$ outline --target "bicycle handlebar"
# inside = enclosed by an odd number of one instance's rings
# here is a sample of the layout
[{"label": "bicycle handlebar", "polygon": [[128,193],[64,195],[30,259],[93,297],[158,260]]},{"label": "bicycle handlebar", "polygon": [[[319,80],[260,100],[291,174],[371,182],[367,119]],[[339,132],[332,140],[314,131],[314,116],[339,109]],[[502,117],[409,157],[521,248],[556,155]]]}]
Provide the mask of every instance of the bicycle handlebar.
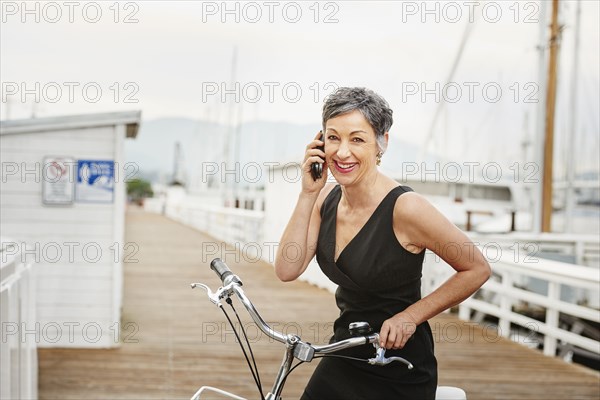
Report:
[{"label": "bicycle handlebar", "polygon": [[336,342],[324,345],[312,345],[316,354],[327,354],[331,353],[348,348],[353,347],[360,345],[374,343],[378,343],[379,337],[379,333],[372,333],[368,335],[353,337],[349,338]]},{"label": "bicycle handlebar", "polygon": [[[252,303],[245,294],[239,283],[234,280],[229,284],[232,286],[232,290],[245,307],[248,312],[261,331],[262,331],[269,337],[282,343],[286,343],[288,339],[288,336],[274,330],[264,321]],[[233,278],[237,278],[235,274]]]},{"label": "bicycle handlebar", "polygon": [[221,280],[224,285],[226,285],[225,280],[230,277],[234,275],[226,264],[219,258],[215,258],[210,264],[210,268],[216,273]]}]

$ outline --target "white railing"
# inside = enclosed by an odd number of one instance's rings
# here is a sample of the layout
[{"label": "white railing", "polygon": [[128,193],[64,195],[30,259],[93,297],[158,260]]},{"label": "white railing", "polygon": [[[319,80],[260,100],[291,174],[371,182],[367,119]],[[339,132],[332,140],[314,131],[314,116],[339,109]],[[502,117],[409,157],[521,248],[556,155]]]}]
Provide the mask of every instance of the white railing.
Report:
[{"label": "white railing", "polygon": [[500,235],[498,234],[485,234],[469,232],[469,235],[474,242],[490,243],[491,242],[496,243],[506,249],[517,251],[515,246],[518,246],[528,254],[535,256],[541,253],[549,254],[554,253],[558,255],[567,256],[573,260],[574,264],[600,268],[600,241],[597,235],[581,234],[547,233],[536,233],[514,232]]},{"label": "white railing", "polygon": [[[511,324],[521,326],[535,334],[544,335],[543,346],[544,355],[555,356],[558,344],[575,346],[600,356],[600,342],[564,328],[560,320],[560,315],[578,318],[596,323],[600,322],[600,311],[595,308],[561,300],[561,288],[568,287],[583,290],[596,296],[600,290],[600,274],[598,269],[532,257],[524,254],[498,254],[490,263],[494,276],[485,283],[478,295],[465,300],[459,307],[459,319],[471,320],[473,311],[497,317],[499,321],[498,326],[498,334],[507,337],[511,337]],[[433,254],[427,254],[424,269],[423,291],[427,293],[436,288],[454,272],[448,265]],[[541,309],[545,309],[545,321],[539,321],[516,311],[514,307],[523,304],[536,305]],[[547,284],[547,294],[542,294],[521,288],[521,282],[537,279]]]},{"label": "white railing", "polygon": [[152,198],[148,198],[144,199],[143,206],[144,210],[149,212],[161,214],[165,213],[166,209],[166,199],[163,197],[154,197]]},{"label": "white railing", "polygon": [[39,336],[36,331],[37,327],[35,320],[35,281],[31,265],[22,262],[20,253],[15,246],[16,242],[1,237],[0,242],[0,256],[2,260],[0,264],[0,315],[2,338],[0,345],[0,399],[37,399],[37,345],[36,340]]},{"label": "white railing", "polygon": [[[188,226],[192,227],[228,244],[234,245],[234,249],[241,252],[250,259],[259,258],[267,259],[267,255],[273,252],[273,248],[265,248],[263,241],[263,234],[264,212],[232,208],[197,205],[181,203],[174,205],[167,205],[165,212],[167,216]],[[218,256],[217,244],[212,248],[209,243],[204,243],[204,249],[207,253],[215,252],[215,257]]]}]

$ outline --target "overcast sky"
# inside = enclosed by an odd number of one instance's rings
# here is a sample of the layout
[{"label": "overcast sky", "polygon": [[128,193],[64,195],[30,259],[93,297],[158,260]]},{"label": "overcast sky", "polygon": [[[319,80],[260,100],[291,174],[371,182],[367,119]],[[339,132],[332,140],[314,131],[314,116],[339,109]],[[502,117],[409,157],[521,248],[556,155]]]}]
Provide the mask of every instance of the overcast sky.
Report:
[{"label": "overcast sky", "polygon": [[[391,134],[416,143],[424,143],[437,108],[444,95],[452,101],[441,114],[430,149],[450,152],[454,157],[469,157],[468,148],[485,147],[485,157],[520,156],[520,142],[524,136],[534,134],[537,104],[544,100],[538,92],[538,52],[541,6],[536,1],[380,2],[343,1],[327,2],[228,2],[224,8],[223,2],[73,2],[73,6],[60,2],[26,2],[3,1],[2,10],[0,71],[2,83],[2,118],[14,118],[85,113],[140,109],[145,120],[170,116],[212,120],[220,122],[260,120],[319,123],[322,100],[336,86],[366,86],[384,95],[394,110],[395,122]],[[582,1],[577,131],[581,131],[583,147],[597,146],[599,111],[599,1]],[[576,2],[561,1],[561,21],[564,25],[561,51],[557,127],[559,144],[567,138]],[[445,87],[466,29],[471,30],[451,85]],[[237,85],[231,83],[234,48],[238,48],[234,80]],[[232,108],[235,95],[241,96]]]}]

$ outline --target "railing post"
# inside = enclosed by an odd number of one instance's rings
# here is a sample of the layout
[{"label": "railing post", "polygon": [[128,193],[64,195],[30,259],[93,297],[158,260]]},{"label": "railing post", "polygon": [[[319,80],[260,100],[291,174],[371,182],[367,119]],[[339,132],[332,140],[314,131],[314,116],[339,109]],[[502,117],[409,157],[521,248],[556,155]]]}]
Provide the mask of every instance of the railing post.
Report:
[{"label": "railing post", "polygon": [[510,232],[512,232],[516,231],[516,212],[515,210],[511,210],[511,223]]},{"label": "railing post", "polygon": [[510,314],[512,311],[512,298],[507,294],[513,285],[513,280],[510,272],[505,271],[502,275],[502,285],[504,289],[504,293],[500,293],[501,297],[500,304],[501,314],[499,317],[499,328],[500,334],[504,337],[510,337],[510,329],[511,321]]},{"label": "railing post", "polygon": [[[555,337],[549,334],[545,334],[544,339],[544,350],[543,348],[544,355],[551,356],[555,356],[556,352],[557,345],[557,341]],[[559,314],[558,310],[553,308],[547,307],[546,310],[546,320],[545,322],[548,328],[557,328],[559,320]],[[553,281],[548,282],[548,299],[551,301],[559,300],[560,294],[560,283]]]},{"label": "railing post", "polygon": [[585,265],[584,262],[584,242],[580,240],[576,240],[574,245],[575,255],[576,264],[581,265]]},{"label": "railing post", "polygon": [[465,230],[467,231],[471,231],[472,226],[471,225],[471,221],[472,211],[470,210],[468,210],[466,211],[467,215],[467,220]]},{"label": "railing post", "polygon": [[459,318],[460,320],[469,321],[471,316],[471,309],[468,305],[470,299],[467,299],[459,305]]},{"label": "railing post", "polygon": [[421,284],[422,296],[428,296],[432,291],[431,285],[432,275],[433,274],[429,259],[432,253],[427,249],[424,259],[422,273]]}]

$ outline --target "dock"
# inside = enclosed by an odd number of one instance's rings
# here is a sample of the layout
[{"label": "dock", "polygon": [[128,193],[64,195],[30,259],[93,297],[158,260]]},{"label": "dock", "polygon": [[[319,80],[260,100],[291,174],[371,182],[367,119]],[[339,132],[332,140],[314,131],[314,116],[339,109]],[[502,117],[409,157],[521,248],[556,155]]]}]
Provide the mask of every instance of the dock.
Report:
[{"label": "dock", "polygon": [[[235,338],[220,310],[208,301],[203,291],[189,288],[191,282],[203,282],[216,289],[220,283],[203,257],[201,243],[216,241],[210,236],[157,214],[148,213],[136,208],[129,208],[126,217],[126,243],[135,243],[135,252],[130,252],[124,265],[124,297],[118,349],[79,349],[45,348],[38,349],[40,399],[189,399],[200,386],[215,386],[250,399],[260,398]],[[439,384],[464,388],[469,400],[512,399],[600,399],[600,376],[597,372],[544,355],[540,352],[499,337],[491,327],[461,321],[452,314],[443,314],[430,321],[434,334],[436,355],[439,363]],[[325,343],[331,334],[333,320],[338,316],[333,294],[303,282],[282,283],[278,281],[271,266],[261,261],[249,263],[230,249],[223,258],[243,280],[246,292],[265,320],[278,330],[297,334],[310,343]],[[283,355],[283,346],[258,332],[240,303],[234,302],[250,337],[265,393],[269,391]],[[283,395],[285,399],[298,399],[317,362],[300,365],[289,377]]]}]

